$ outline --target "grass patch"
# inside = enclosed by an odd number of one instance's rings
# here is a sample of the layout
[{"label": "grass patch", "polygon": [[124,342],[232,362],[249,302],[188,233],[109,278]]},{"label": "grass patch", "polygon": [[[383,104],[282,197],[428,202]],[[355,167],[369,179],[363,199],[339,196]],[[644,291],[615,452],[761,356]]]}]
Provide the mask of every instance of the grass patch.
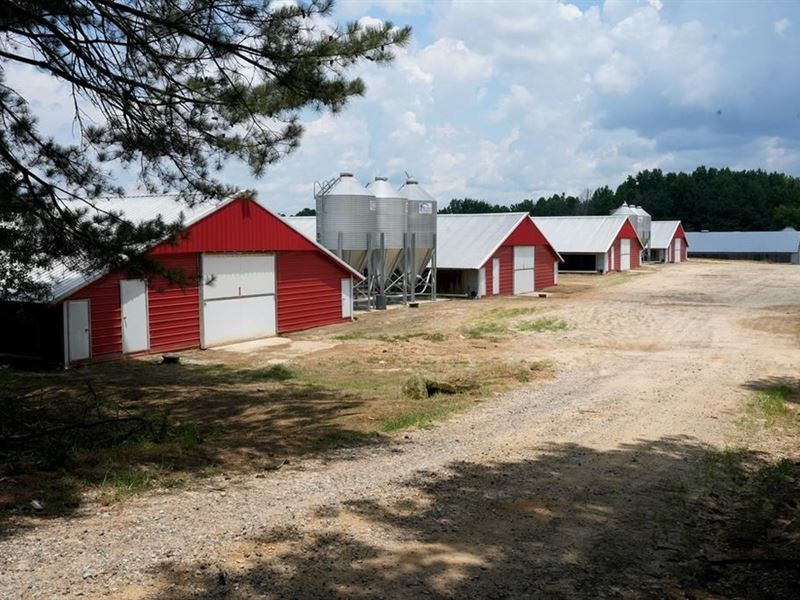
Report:
[{"label": "grass patch", "polygon": [[297,374],[295,371],[283,364],[276,364],[268,367],[255,369],[239,370],[233,372],[232,377],[244,383],[251,383],[270,381],[284,381],[296,378]]},{"label": "grass patch", "polygon": [[779,386],[762,391],[758,391],[750,401],[747,407],[749,415],[754,418],[764,421],[766,425],[772,426],[785,419],[791,414],[791,412],[785,402],[793,391],[787,386]]},{"label": "grass patch", "polygon": [[150,474],[144,471],[131,469],[123,471],[109,472],[101,483],[101,499],[104,503],[109,504],[123,500],[136,494],[153,487],[154,481]]},{"label": "grass patch", "polygon": [[507,324],[494,321],[489,321],[485,322],[480,322],[462,329],[462,333],[468,338],[476,339],[493,338],[503,336],[509,333],[509,328]]},{"label": "grass patch", "polygon": [[357,331],[335,336],[334,339],[343,341],[352,340],[374,340],[389,343],[406,342],[418,338],[433,342],[441,342],[447,338],[443,333],[437,332],[430,333],[428,332],[411,332],[391,335],[387,334],[374,334],[362,331]]},{"label": "grass patch", "polygon": [[528,315],[536,312],[540,309],[537,307],[532,307],[497,308],[491,310],[488,314],[492,317],[498,319],[513,319],[524,315]]},{"label": "grass patch", "polygon": [[565,321],[557,319],[545,317],[537,319],[524,321],[517,323],[515,327],[518,331],[529,332],[536,332],[559,331],[568,329],[568,325]]},{"label": "grass patch", "polygon": [[387,433],[413,428],[419,428],[423,429],[432,427],[435,422],[443,419],[465,409],[467,405],[465,403],[450,399],[444,400],[440,400],[436,397],[431,398],[436,404],[428,408],[422,409],[410,410],[384,420],[380,426],[380,431]]}]

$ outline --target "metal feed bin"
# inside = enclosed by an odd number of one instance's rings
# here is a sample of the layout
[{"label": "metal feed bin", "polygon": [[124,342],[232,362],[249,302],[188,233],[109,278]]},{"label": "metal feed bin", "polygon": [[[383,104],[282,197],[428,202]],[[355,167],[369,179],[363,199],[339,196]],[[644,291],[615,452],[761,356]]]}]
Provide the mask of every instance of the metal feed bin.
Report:
[{"label": "metal feed bin", "polygon": [[377,204],[375,196],[360,183],[351,173],[343,172],[339,177],[321,185],[315,191],[317,227],[317,242],[334,252],[355,269],[363,273],[367,268],[367,263],[370,252],[375,249],[375,235],[377,228]]},{"label": "metal feed bin", "polygon": [[408,198],[407,245],[410,249],[409,270],[413,280],[425,269],[430,261],[435,248],[437,209],[436,200],[422,188],[416,180],[409,178],[399,191]]},{"label": "metal feed bin", "polygon": [[375,177],[374,181],[367,185],[367,189],[375,196],[376,210],[376,229],[374,263],[380,287],[388,287],[394,279],[395,270],[402,269],[402,258],[404,245],[404,236],[407,231],[408,207],[408,200],[402,193],[394,189],[385,177]]}]

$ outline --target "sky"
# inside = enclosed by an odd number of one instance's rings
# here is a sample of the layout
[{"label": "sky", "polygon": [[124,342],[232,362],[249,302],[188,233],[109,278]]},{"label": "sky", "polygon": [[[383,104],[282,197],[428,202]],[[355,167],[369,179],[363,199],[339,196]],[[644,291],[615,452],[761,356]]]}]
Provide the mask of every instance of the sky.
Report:
[{"label": "sky", "polygon": [[[361,65],[354,72],[366,81],[366,96],[353,100],[339,115],[303,112],[305,131],[300,148],[255,180],[243,165],[230,163],[222,173],[227,183],[256,191],[262,202],[286,215],[314,205],[313,184],[350,170],[364,183],[381,174],[399,186],[410,172],[443,206],[453,198],[472,197],[503,204],[558,193],[578,194],[605,185],[614,188],[638,170],[690,171],[699,165],[781,171],[800,177],[800,2],[695,1],[639,0],[506,2],[443,0],[339,0],[333,19],[341,23],[358,20],[365,24],[387,21],[413,27],[413,39],[390,66]],[[7,70],[8,80],[30,98],[44,130],[68,137],[75,134],[69,95],[63,84],[28,68],[16,67]],[[123,185],[136,192],[135,174],[121,174]]]}]

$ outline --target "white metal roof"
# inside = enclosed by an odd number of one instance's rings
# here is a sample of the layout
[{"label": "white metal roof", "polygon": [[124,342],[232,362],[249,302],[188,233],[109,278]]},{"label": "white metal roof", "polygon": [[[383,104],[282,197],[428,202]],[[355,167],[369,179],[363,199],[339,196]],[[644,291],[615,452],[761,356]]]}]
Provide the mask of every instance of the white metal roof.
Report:
[{"label": "white metal roof", "polygon": [[282,219],[294,229],[309,239],[316,242],[316,216],[292,216],[290,217],[285,217]]},{"label": "white metal roof", "polygon": [[607,252],[616,238],[628,217],[624,215],[613,215],[609,216],[574,216],[552,217],[532,217],[535,224],[559,253],[587,253],[598,254]]},{"label": "white metal roof", "polygon": [[682,221],[673,220],[675,221],[651,221],[651,240],[650,244],[652,249],[664,249],[668,248],[677,230]]},{"label": "white metal roof", "polygon": [[[78,208],[85,206],[92,211],[120,214],[121,219],[135,224],[150,220],[160,215],[166,223],[178,221],[182,217],[184,227],[189,227],[229,203],[247,193],[240,191],[226,199],[219,201],[203,201],[190,206],[180,200],[177,194],[131,196],[114,197],[92,200],[85,204],[77,201],[70,204]],[[105,274],[105,270],[92,273],[84,273],[80,267],[80,258],[56,262],[49,270],[33,273],[33,279],[39,283],[43,283],[50,288],[51,301],[56,303]],[[284,222],[290,227],[305,237],[326,254],[360,279],[364,279],[361,274],[331,252],[316,242],[316,236],[308,236],[286,220],[270,210],[262,203],[254,198],[257,203],[274,217]]]},{"label": "white metal roof", "polygon": [[687,239],[691,253],[748,253],[752,254],[767,253],[798,253],[800,249],[800,232],[792,229],[786,229],[781,231],[719,232],[687,232]]}]

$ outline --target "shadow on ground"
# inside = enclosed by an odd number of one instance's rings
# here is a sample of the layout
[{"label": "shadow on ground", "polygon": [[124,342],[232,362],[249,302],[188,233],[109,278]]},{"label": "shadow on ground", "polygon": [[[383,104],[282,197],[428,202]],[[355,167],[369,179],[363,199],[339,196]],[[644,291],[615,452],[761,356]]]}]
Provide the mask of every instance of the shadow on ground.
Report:
[{"label": "shadow on ground", "polygon": [[[282,366],[238,370],[227,367],[183,364],[158,365],[138,360],[94,365],[65,372],[28,372],[0,369],[0,537],[11,534],[19,524],[11,525],[14,516],[70,516],[80,507],[83,492],[103,485],[114,498],[143,488],[181,485],[190,475],[262,471],[277,468],[287,457],[380,441],[376,436],[349,428],[340,421],[363,404],[364,399],[354,394],[332,390],[298,380],[292,371]],[[45,508],[37,511],[30,503],[38,500]]]},{"label": "shadow on ground", "polygon": [[769,462],[763,455],[747,452],[717,452],[686,438],[668,438],[653,442],[643,441],[606,452],[575,445],[549,445],[536,459],[492,464],[454,463],[441,474],[422,472],[407,482],[403,500],[373,500],[319,507],[315,519],[290,527],[278,528],[227,546],[224,554],[193,564],[164,563],[156,572],[160,587],[151,596],[183,599],[218,598],[506,598],[517,597],[566,598],[795,598],[800,580],[799,509],[800,469],[797,462]]}]

